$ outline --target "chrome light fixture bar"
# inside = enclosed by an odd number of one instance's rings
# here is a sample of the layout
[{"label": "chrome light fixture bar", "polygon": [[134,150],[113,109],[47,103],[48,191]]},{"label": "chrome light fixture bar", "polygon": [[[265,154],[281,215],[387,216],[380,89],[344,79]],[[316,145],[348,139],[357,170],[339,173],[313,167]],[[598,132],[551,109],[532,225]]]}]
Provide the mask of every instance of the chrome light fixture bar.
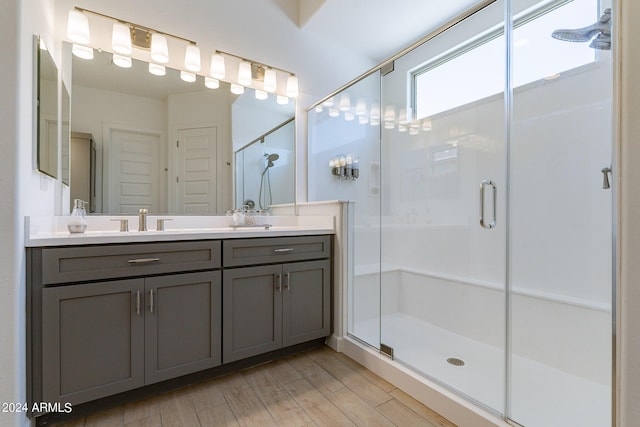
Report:
[{"label": "chrome light fixture bar", "polygon": [[[276,76],[276,70],[287,75],[286,93],[286,97],[280,94],[279,97],[286,98],[296,98],[299,93],[297,77],[292,73],[286,70],[256,61],[224,51],[217,50],[212,54],[211,67],[211,75],[220,79],[224,78],[224,72],[225,56],[232,57],[239,61],[237,83],[243,86],[250,86],[253,81],[263,82],[263,90],[269,93],[275,93],[277,89]],[[279,100],[285,104],[289,101]]]},{"label": "chrome light fixture bar", "polygon": [[[134,47],[144,50],[149,50],[152,61],[165,65],[169,60],[167,37],[186,42],[185,62],[184,66],[188,71],[195,72],[200,71],[200,52],[195,41],[168,33],[159,31],[149,27],[119,19],[115,17],[76,6],[69,13],[67,29],[67,35],[73,42],[84,46],[84,50],[90,49],[90,32],[87,14],[89,14],[113,21],[112,40],[112,48],[115,53],[121,56],[114,59],[114,64],[121,66],[124,62],[121,57],[131,55]],[[86,53],[83,58],[89,57]]]},{"label": "chrome light fixture bar", "polygon": [[[131,67],[131,58],[134,54],[133,47],[150,52],[149,73],[160,76],[165,75],[165,64],[169,63],[170,56],[168,42],[170,38],[186,43],[184,61],[179,74],[183,80],[189,82],[196,82],[196,73],[201,73],[201,56],[200,49],[195,41],[130,22],[105,14],[76,6],[69,12],[67,26],[67,38],[73,42],[72,52],[77,56],[84,59],[93,59],[88,15],[93,15],[113,22],[111,41],[111,48],[113,52],[113,63],[121,67]],[[225,51],[213,50],[208,72],[205,76],[205,86],[212,89],[218,88],[220,79],[231,83],[231,91],[235,94],[242,94],[247,86],[253,88],[257,99],[263,100],[274,94],[278,104],[287,104],[290,98],[295,98],[299,95],[298,78],[292,73],[283,69],[255,61]],[[233,58],[232,63],[238,62],[237,73],[227,73],[225,57]],[[278,90],[277,71],[286,75],[286,86]]]}]

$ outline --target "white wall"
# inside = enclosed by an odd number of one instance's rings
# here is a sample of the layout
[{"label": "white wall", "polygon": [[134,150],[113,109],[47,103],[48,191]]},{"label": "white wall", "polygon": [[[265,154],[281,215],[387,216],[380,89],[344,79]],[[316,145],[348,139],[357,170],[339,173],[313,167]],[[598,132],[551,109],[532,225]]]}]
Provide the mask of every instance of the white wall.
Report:
[{"label": "white wall", "polygon": [[[5,243],[0,249],[0,269],[4,272],[0,278],[0,343],[0,402],[22,402],[26,400],[25,275],[24,226],[24,215],[52,215],[61,209],[62,186],[59,181],[41,177],[34,169],[33,154],[34,121],[33,108],[33,34],[42,34],[56,62],[60,65],[60,47],[54,37],[53,14],[54,2],[50,0],[3,1],[3,11],[0,15],[1,53],[4,65],[0,69],[0,87],[3,94],[0,104],[0,126],[4,139],[0,173],[0,233]],[[0,425],[19,426],[27,425],[25,413],[0,413]]]}]

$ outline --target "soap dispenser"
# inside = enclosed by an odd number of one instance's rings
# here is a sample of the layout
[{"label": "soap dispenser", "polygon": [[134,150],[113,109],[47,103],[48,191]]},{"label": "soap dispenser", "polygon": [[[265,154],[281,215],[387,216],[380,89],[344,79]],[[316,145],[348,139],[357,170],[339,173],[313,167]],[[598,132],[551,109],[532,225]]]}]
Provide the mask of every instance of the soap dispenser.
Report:
[{"label": "soap dispenser", "polygon": [[85,218],[86,211],[85,210],[85,205],[88,203],[79,199],[74,199],[74,206],[67,226],[70,233],[84,233],[87,227],[87,222]]}]

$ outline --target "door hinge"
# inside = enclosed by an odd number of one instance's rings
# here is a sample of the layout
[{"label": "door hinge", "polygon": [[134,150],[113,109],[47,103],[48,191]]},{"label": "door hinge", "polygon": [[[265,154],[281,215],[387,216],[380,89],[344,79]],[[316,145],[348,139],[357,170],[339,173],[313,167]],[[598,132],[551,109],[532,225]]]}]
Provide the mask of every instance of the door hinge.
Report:
[{"label": "door hinge", "polygon": [[179,183],[179,178],[177,175],[176,179],[176,183]]},{"label": "door hinge", "polygon": [[176,147],[179,148],[179,140],[177,140],[176,143]]}]

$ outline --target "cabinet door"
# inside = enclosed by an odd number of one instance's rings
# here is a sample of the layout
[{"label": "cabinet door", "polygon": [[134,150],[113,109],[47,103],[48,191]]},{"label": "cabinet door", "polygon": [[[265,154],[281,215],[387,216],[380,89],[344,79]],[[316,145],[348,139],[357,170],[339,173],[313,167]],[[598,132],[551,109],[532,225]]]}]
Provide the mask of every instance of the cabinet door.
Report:
[{"label": "cabinet door", "polygon": [[66,402],[77,404],[128,390],[144,385],[144,314],[142,309],[144,286],[144,279],[134,279],[100,283],[64,286],[43,289],[43,315],[42,319],[43,341],[43,400],[49,402]]},{"label": "cabinet door", "polygon": [[273,265],[226,270],[223,273],[223,362],[226,363],[274,350],[282,347],[282,286],[281,265]]},{"label": "cabinet door", "polygon": [[322,260],[287,264],[283,264],[283,345],[287,346],[330,335],[330,260]]},{"label": "cabinet door", "polygon": [[221,365],[221,283],[219,270],[210,272],[190,273],[147,278],[145,283],[146,293],[145,320],[146,356],[146,384],[153,383]]}]

